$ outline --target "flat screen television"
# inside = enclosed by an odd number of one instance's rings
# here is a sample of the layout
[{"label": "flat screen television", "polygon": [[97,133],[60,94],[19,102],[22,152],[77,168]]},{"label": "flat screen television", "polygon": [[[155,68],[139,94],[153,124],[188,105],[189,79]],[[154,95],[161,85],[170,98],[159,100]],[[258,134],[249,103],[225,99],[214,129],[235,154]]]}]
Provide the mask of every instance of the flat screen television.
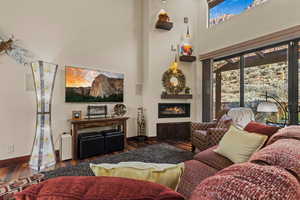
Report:
[{"label": "flat screen television", "polygon": [[65,78],[66,82],[65,91],[65,101],[69,103],[87,103],[110,102],[123,102],[124,82],[124,74],[120,73],[110,72],[99,70],[83,68],[69,66],[65,66]]}]

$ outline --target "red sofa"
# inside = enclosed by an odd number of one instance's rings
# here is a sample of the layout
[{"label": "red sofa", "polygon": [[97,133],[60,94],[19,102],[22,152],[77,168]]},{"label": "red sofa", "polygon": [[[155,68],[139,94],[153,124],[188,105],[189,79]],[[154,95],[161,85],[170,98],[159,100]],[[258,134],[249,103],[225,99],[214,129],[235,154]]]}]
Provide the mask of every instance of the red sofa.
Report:
[{"label": "red sofa", "polygon": [[238,164],[234,164],[226,158],[217,154],[213,151],[217,146],[210,148],[195,155],[194,160],[185,162],[185,171],[177,191],[188,199],[195,200],[228,200],[234,199],[238,200],[249,199],[257,200],[255,199],[265,200],[269,199],[280,200],[280,199],[295,200],[300,199],[300,126],[291,126],[280,130],[271,137],[265,147],[251,156],[250,160],[246,163]]}]

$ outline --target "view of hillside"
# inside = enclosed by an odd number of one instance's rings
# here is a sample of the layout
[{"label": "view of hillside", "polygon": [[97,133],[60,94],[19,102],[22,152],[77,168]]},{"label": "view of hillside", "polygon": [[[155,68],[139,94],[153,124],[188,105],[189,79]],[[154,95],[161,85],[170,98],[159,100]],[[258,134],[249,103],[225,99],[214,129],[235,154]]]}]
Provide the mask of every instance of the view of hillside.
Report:
[{"label": "view of hillside", "polygon": [[247,10],[251,9],[264,3],[268,1],[268,0],[226,0],[211,9],[210,10],[210,25],[213,25],[218,24],[227,20],[236,15],[238,15],[242,13]]}]

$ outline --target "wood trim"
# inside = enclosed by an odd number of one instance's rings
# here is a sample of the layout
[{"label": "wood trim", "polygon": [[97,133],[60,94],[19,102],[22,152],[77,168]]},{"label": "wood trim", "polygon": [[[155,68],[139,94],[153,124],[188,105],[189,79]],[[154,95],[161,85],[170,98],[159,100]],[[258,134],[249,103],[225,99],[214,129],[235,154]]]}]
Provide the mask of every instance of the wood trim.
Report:
[{"label": "wood trim", "polygon": [[270,45],[295,39],[300,38],[300,25],[298,25],[293,27],[280,31],[250,40],[227,47],[207,53],[203,54],[199,56],[200,60],[212,59],[212,58],[216,59],[217,58],[228,56],[240,53],[251,50],[251,49],[255,49]]},{"label": "wood trim", "polygon": [[208,7],[211,8],[212,8],[223,2],[225,0],[207,0],[208,4]]},{"label": "wood trim", "polygon": [[[0,168],[7,167],[15,165],[23,164],[24,163],[28,163],[30,159],[30,155],[25,155],[27,156],[23,156],[9,159],[1,160],[0,161]],[[56,160],[59,161],[59,150],[57,150],[55,151],[56,155]]]},{"label": "wood trim", "polygon": [[209,59],[202,61],[202,67],[203,65],[202,72],[202,82],[203,80],[202,89],[202,121],[205,122],[209,122],[212,120],[213,116],[212,109],[213,111],[213,97],[212,92],[213,94],[212,81],[212,65],[213,61]]}]

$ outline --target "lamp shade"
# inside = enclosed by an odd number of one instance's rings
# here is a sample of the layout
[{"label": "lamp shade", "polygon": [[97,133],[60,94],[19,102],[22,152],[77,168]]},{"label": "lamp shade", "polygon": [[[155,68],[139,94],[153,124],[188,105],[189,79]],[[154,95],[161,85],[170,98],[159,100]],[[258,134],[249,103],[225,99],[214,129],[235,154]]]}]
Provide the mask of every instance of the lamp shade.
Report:
[{"label": "lamp shade", "polygon": [[263,102],[259,104],[257,108],[257,112],[270,113],[274,113],[278,112],[278,108],[276,104],[272,102]]}]

